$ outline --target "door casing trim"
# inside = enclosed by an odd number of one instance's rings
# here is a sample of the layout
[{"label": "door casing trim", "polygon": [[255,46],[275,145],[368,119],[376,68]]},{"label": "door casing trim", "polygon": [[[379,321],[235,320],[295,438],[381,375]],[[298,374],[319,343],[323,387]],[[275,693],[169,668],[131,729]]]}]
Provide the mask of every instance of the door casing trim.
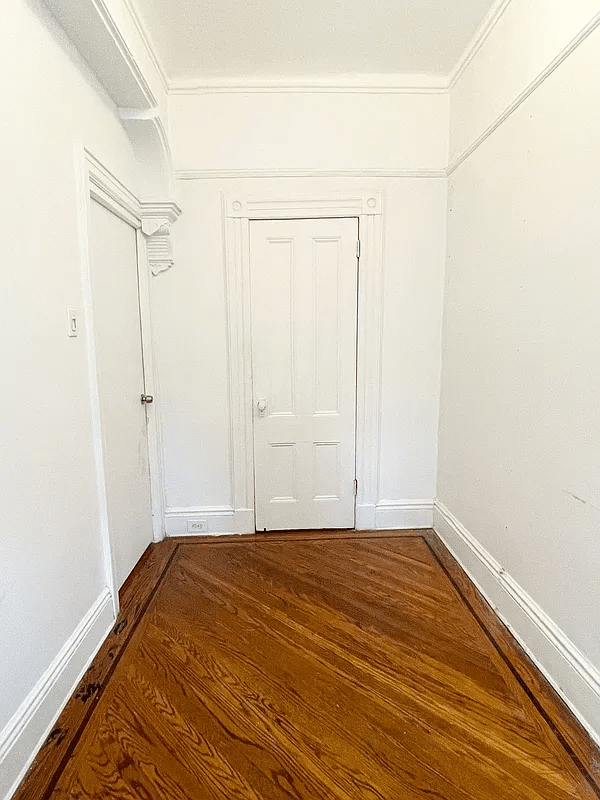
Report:
[{"label": "door casing trim", "polygon": [[[94,329],[91,272],[90,226],[91,200],[97,201],[136,230],[140,317],[146,393],[156,396],[155,364],[150,314],[150,285],[145,236],[141,232],[143,215],[139,201],[115,175],[109,170],[89,151],[80,143],[75,148],[76,174],[77,178],[79,254],[90,395],[93,443],[99,510],[100,533],[107,587],[111,593],[115,616],[119,610],[119,594],[114,553],[109,523],[102,437],[97,361],[94,342]],[[164,506],[162,482],[162,464],[156,408],[148,409],[148,449],[153,535],[155,542],[164,538]]]},{"label": "door casing trim", "polygon": [[257,195],[240,191],[233,195],[221,194],[223,245],[226,276],[225,287],[227,313],[230,462],[232,500],[238,533],[254,533],[255,526],[248,523],[254,519],[254,481],[250,266],[250,248],[249,229],[251,220],[358,217],[361,246],[358,286],[358,309],[356,471],[358,490],[356,501],[356,529],[375,528],[375,512],[379,491],[379,450],[381,422],[381,371],[382,357],[384,192],[357,190],[345,193],[298,195],[282,194]]}]

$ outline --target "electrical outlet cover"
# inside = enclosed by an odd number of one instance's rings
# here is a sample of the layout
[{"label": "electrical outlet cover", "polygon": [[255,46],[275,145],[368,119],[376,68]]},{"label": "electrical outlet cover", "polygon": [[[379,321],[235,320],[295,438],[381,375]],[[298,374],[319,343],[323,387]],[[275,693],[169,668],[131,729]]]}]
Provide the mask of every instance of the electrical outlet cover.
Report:
[{"label": "electrical outlet cover", "polygon": [[198,519],[196,520],[188,520],[187,525],[187,531],[190,533],[208,532],[208,521],[205,519]]}]

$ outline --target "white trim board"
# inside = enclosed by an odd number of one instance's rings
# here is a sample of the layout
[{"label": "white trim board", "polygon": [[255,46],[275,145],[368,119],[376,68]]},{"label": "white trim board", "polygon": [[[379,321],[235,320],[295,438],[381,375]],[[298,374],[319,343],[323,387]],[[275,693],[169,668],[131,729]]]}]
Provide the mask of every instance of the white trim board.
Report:
[{"label": "white trim board", "polygon": [[235,509],[230,506],[191,506],[189,507],[170,507],[165,509],[165,521],[166,537],[173,537],[195,535],[187,530],[188,521],[206,520],[208,528],[206,532],[199,532],[200,535],[255,534],[254,508],[241,508]]},{"label": "white trim board", "polygon": [[[202,535],[255,534],[253,508],[234,509],[230,506],[191,506],[189,507],[170,507],[165,510],[165,517],[167,536],[172,537],[195,535],[187,530],[187,521],[207,520],[208,530]],[[433,522],[434,500],[401,500],[393,503],[357,504],[356,530],[388,530],[431,529]]]},{"label": "white trim board", "polygon": [[158,102],[140,64],[128,45],[125,34],[114,11],[115,3],[108,0],[79,0],[75,3],[70,0],[43,0],[63,28],[74,45],[83,56],[98,79],[117,106],[123,106],[141,108],[152,108],[157,106]]},{"label": "white trim board", "polygon": [[513,0],[496,0],[459,59],[447,78],[447,83],[448,89],[452,89],[492,32],[500,20],[510,4]]},{"label": "white trim board", "polygon": [[129,0],[124,0],[124,4],[134,24],[148,54],[160,78],[164,91],[168,90],[169,84],[164,64],[152,42],[150,35],[141,17],[135,4]]},{"label": "white trim board", "polygon": [[433,516],[434,500],[402,500],[397,502],[357,503],[356,510],[356,530],[395,530],[430,529],[433,524]]},{"label": "white trim board", "polygon": [[112,596],[107,587],[88,611],[47,669],[0,734],[0,799],[8,800],[16,790],[40,748],[46,739],[61,712],[102,644],[110,632],[115,621]]},{"label": "white trim board", "polygon": [[409,500],[392,502],[378,502],[374,508],[376,530],[429,529],[433,526],[433,517],[434,501],[425,499]]},{"label": "white trim board", "polygon": [[430,75],[414,73],[406,74],[397,73],[383,74],[333,74],[324,75],[312,75],[286,76],[274,75],[262,77],[243,76],[233,77],[214,77],[183,79],[170,82],[168,92],[174,95],[193,95],[225,93],[305,93],[414,94],[436,94],[445,93],[448,88],[448,77],[443,75]]},{"label": "white trim board", "polygon": [[294,169],[183,169],[175,170],[175,179],[180,180],[234,179],[279,178],[293,179],[298,178],[399,178],[447,178],[447,172],[445,168],[436,169],[420,168],[409,169],[380,167],[382,168],[326,169],[298,168]]},{"label": "white trim board", "polygon": [[575,645],[562,630],[506,571],[481,544],[453,515],[442,502],[436,501],[434,509],[434,530],[545,677],[564,700],[596,743],[600,744],[600,671]]}]

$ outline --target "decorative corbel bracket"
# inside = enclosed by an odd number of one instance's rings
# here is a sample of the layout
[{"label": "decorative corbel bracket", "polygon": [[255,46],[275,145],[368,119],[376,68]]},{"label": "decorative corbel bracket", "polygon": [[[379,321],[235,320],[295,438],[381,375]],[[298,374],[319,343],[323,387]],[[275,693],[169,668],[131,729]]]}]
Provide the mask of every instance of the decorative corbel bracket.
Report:
[{"label": "decorative corbel bracket", "polygon": [[147,256],[151,272],[155,276],[170,269],[174,264],[170,231],[172,225],[182,213],[180,208],[174,201],[140,201],[142,226],[141,230],[146,239]]}]

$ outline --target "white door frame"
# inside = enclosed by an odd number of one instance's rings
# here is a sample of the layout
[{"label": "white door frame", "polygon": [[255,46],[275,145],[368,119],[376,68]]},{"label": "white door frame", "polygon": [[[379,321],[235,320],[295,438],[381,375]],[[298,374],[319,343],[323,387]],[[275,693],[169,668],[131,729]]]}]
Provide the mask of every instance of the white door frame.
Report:
[{"label": "white door frame", "polygon": [[100,410],[99,385],[95,347],[91,273],[90,222],[92,200],[96,201],[134,228],[136,232],[141,331],[141,349],[144,365],[145,391],[155,397],[155,403],[147,409],[148,447],[153,534],[154,542],[164,538],[164,500],[160,436],[156,406],[156,383],[150,312],[150,281],[145,237],[142,232],[143,210],[139,200],[104,165],[82,146],[78,144],[76,151],[79,243],[85,331],[87,350],[94,452],[100,519],[100,529],[107,585],[111,593],[115,617],[119,609],[119,596],[114,553],[109,522]]},{"label": "white door frame", "polygon": [[232,196],[222,195],[222,224],[226,272],[230,423],[231,480],[236,532],[249,533],[255,532],[252,377],[249,224],[251,220],[294,218],[358,217],[361,246],[358,287],[358,331],[356,469],[358,488],[356,503],[356,529],[374,529],[379,480],[379,453],[381,397],[383,267],[383,193],[379,191],[357,191],[341,194],[288,196],[260,196],[239,192]]}]

